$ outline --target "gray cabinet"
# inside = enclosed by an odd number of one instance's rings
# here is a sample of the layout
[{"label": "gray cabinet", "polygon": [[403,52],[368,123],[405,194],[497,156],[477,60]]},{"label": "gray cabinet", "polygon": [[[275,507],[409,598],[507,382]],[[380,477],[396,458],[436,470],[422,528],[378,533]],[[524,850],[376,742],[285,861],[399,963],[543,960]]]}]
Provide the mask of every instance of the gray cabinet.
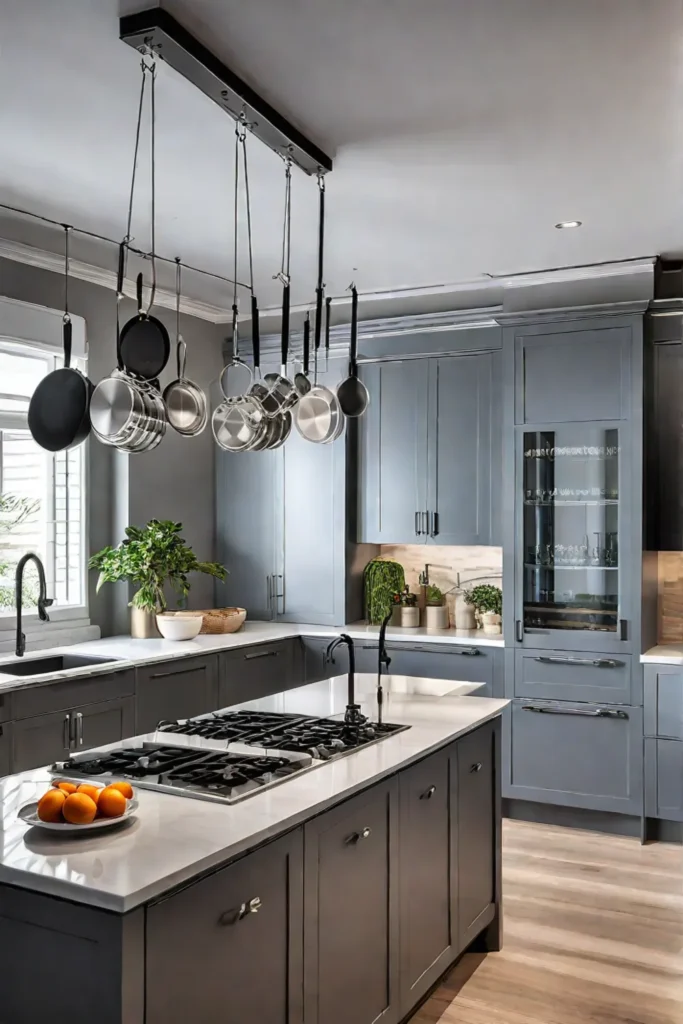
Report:
[{"label": "gray cabinet", "polygon": [[458,954],[458,911],[457,898],[458,878],[456,857],[458,833],[458,806],[456,793],[451,788],[451,757],[455,755],[455,746],[441,751],[399,774],[400,854],[400,1018],[404,1017],[427,992]]},{"label": "gray cabinet", "polygon": [[504,796],[559,805],[640,815],[642,811],[643,783],[643,717],[641,708],[515,699],[506,710],[508,717]]},{"label": "gray cabinet", "polygon": [[304,881],[304,1015],[307,1024],[372,1024],[377,1021],[394,1024],[399,1020],[398,969],[398,847],[397,782],[396,778],[377,785],[304,825],[305,868]]},{"label": "gray cabinet", "polygon": [[658,818],[673,821],[683,821],[683,742],[677,740],[645,738],[645,775],[646,783],[645,812],[648,817]]},{"label": "gray cabinet", "polygon": [[[569,652],[524,649],[515,651],[514,687],[510,686],[510,696],[588,702],[604,702],[608,704],[639,704],[641,695],[636,681],[632,679],[632,659],[629,655],[617,656],[598,655],[590,652]],[[640,673],[636,670],[636,676],[639,681]]]},{"label": "gray cabinet", "polygon": [[303,680],[301,647],[298,639],[293,638],[266,644],[259,644],[237,650],[221,652],[219,656],[219,673],[218,704],[221,708],[264,697],[281,692],[301,684]]},{"label": "gray cabinet", "polygon": [[414,359],[362,365],[361,376],[371,396],[370,404],[360,423],[359,479],[359,541],[371,543],[415,543],[425,541],[428,533],[427,514],[427,429],[429,389],[429,359]]},{"label": "gray cabinet", "polygon": [[245,1024],[248,1020],[264,1024],[299,1024],[303,1021],[301,991],[302,959],[302,836],[301,829],[169,897],[150,905],[147,911],[146,938],[146,1020],[168,1024],[216,1024]]},{"label": "gray cabinet", "polygon": [[12,724],[0,724],[0,778],[11,773],[11,738]]},{"label": "gray cabinet", "polygon": [[249,453],[228,453],[216,448],[216,504],[217,558],[229,571],[226,582],[216,582],[216,603],[220,606],[246,607],[250,619],[266,620],[276,617],[276,608],[273,580],[278,562],[278,548],[281,543],[281,528],[278,516],[281,500],[278,486],[281,451]]},{"label": "gray cabinet", "polygon": [[71,709],[67,712],[62,711],[18,720],[11,725],[11,763],[13,772],[19,772],[66,759],[73,753],[118,741],[135,733],[135,703],[133,697],[124,697],[109,701],[104,701]]},{"label": "gray cabinet", "polygon": [[160,721],[183,719],[218,709],[218,655],[209,655],[208,657],[186,658],[139,667],[137,671],[136,688],[137,715],[136,733],[144,733],[154,731]]},{"label": "gray cabinet", "polygon": [[500,840],[496,833],[497,804],[500,784],[496,760],[498,752],[494,723],[487,723],[457,741],[454,751],[457,769],[457,805],[458,953],[466,948],[494,918],[497,895],[497,874],[500,868]]},{"label": "gray cabinet", "polygon": [[683,668],[674,666],[649,664],[644,667],[644,728],[646,736],[683,740]]},{"label": "gray cabinet", "polygon": [[500,351],[370,364],[362,368],[363,377],[373,398],[361,424],[359,540],[373,543],[420,543],[489,545],[497,542],[499,530],[498,486],[501,452]]}]

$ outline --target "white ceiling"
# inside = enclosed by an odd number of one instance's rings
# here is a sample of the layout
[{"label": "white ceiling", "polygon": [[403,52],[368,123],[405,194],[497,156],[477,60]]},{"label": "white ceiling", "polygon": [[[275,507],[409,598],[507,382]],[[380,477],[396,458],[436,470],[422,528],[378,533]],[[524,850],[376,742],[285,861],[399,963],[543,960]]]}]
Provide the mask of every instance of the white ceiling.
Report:
[{"label": "white ceiling", "polygon": [[[335,158],[335,167],[328,179],[327,285],[339,295],[354,277],[362,291],[459,282],[495,274],[620,259],[683,250],[683,0],[284,0],[169,0],[164,5]],[[0,199],[117,238],[124,232],[139,76],[138,55],[118,39],[119,0],[2,0],[0,14]],[[225,114],[165,66],[158,78],[158,251],[219,272],[231,272],[233,126]],[[284,165],[256,140],[250,147],[257,288],[263,306],[277,303]],[[301,303],[314,295],[317,200],[315,182],[294,171],[293,298]],[[57,232],[2,217],[0,235],[55,249],[62,243]],[[225,288],[187,274],[184,286],[195,297],[228,306],[232,298]],[[137,207],[134,235],[146,245],[148,202],[145,161],[140,172],[146,190]],[[116,254],[80,241],[76,256],[113,268]],[[557,220],[582,219],[579,231],[556,231]],[[121,14],[153,5],[125,0]]]}]

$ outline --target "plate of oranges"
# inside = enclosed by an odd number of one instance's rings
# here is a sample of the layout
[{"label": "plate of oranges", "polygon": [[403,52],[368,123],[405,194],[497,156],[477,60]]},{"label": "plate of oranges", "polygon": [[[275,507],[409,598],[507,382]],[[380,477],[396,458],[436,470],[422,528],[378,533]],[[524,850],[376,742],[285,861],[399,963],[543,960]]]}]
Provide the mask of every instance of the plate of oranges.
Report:
[{"label": "plate of oranges", "polygon": [[107,828],[120,823],[130,817],[139,806],[133,788],[127,781],[117,781],[105,786],[65,779],[55,779],[50,788],[38,801],[29,803],[19,810],[18,815],[26,824],[54,831],[66,832],[85,831]]}]

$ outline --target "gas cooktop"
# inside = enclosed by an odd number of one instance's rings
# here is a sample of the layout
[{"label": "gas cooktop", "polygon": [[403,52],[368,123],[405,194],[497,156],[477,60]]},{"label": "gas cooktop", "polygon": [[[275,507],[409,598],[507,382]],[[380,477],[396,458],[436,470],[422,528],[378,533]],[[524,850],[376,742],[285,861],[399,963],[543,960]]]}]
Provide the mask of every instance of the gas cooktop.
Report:
[{"label": "gas cooktop", "polygon": [[222,712],[183,721],[159,723],[159,731],[238,743],[272,750],[302,753],[323,761],[359,749],[410,727],[386,723],[378,724],[367,720],[351,725],[340,719],[239,710]]},{"label": "gas cooktop", "polygon": [[53,765],[54,772],[76,778],[127,779],[140,788],[205,799],[234,803],[282,781],[313,765],[312,758],[304,755],[287,753],[277,756],[264,755],[262,751],[223,751],[168,744],[164,745],[142,741],[125,747],[102,751],[90,751]]}]

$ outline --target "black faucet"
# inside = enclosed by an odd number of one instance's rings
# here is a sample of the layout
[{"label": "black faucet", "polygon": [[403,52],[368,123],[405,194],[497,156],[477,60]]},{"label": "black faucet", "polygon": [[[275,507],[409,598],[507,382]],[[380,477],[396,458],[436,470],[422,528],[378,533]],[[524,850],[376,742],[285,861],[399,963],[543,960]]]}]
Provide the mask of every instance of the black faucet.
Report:
[{"label": "black faucet", "polygon": [[378,707],[378,724],[382,725],[383,695],[383,690],[381,681],[383,665],[387,672],[392,660],[387,653],[385,640],[387,627],[393,615],[393,609],[385,616],[380,627],[378,651],[379,656],[378,661],[378,668],[377,691],[376,696]]},{"label": "black faucet", "polygon": [[24,656],[26,645],[26,638],[22,630],[23,571],[29,561],[34,561],[38,569],[39,583],[39,595],[37,603],[39,618],[45,622],[49,621],[49,616],[45,608],[53,604],[53,600],[47,598],[46,587],[46,581],[44,567],[39,557],[33,553],[27,553],[18,562],[15,575],[15,596],[17,625],[16,630],[16,657]]},{"label": "black faucet", "polygon": [[366,722],[367,718],[361,712],[360,707],[355,700],[355,651],[353,639],[348,634],[341,634],[329,643],[325,655],[325,662],[333,661],[333,653],[342,643],[347,646],[349,654],[348,688],[347,703],[344,721],[346,725],[358,727]]}]

